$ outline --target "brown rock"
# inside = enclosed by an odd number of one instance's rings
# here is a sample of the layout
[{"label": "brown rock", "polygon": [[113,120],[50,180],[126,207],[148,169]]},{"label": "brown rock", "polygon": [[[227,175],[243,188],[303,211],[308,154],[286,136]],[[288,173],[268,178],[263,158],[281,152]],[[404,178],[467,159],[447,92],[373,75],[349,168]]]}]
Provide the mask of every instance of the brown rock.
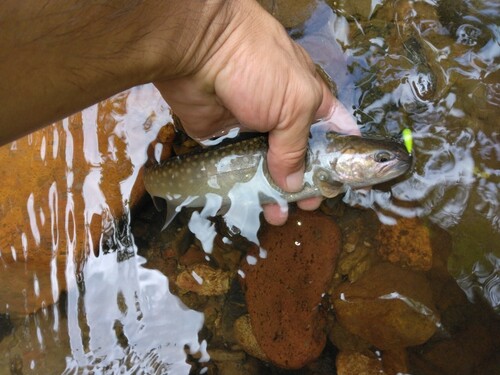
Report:
[{"label": "brown rock", "polygon": [[370,0],[362,0],[354,1],[342,0],[338,1],[334,0],[328,0],[328,2],[334,9],[338,9],[345,13],[356,17],[357,19],[366,20],[370,18],[373,12],[377,7],[376,5],[375,8]]},{"label": "brown rock", "polygon": [[473,375],[482,375],[486,374],[491,375],[500,375],[500,353],[497,352],[482,363],[479,364],[475,369],[473,373]]},{"label": "brown rock", "polygon": [[221,295],[227,293],[229,290],[230,284],[233,274],[219,269],[215,269],[205,264],[196,264],[179,273],[175,281],[176,285],[184,292],[193,292],[199,295],[208,296]]},{"label": "brown rock", "polygon": [[355,352],[341,351],[337,356],[336,361],[337,375],[384,375],[385,373],[383,370],[381,361],[379,359]]},{"label": "brown rock", "polygon": [[[167,159],[172,155],[172,147],[175,137],[176,131],[173,123],[168,123],[161,128],[158,133],[156,138],[149,146],[147,151],[148,159],[147,164],[154,164]],[[156,155],[156,151],[155,149],[157,145],[161,145],[161,151],[159,155]],[[158,156],[159,156],[159,160],[157,160]]]},{"label": "brown rock", "polygon": [[238,361],[214,361],[216,365],[216,370],[211,374],[216,375],[252,375],[261,374],[262,370],[260,364],[255,360],[251,360],[246,359]]},{"label": "brown rock", "polygon": [[[427,343],[413,352],[411,357],[412,367],[419,371],[417,373],[447,375],[467,375],[472,374],[475,368],[479,368],[494,354],[498,352],[498,347],[499,327],[497,321],[492,324],[484,321],[470,322],[464,330],[454,335],[449,339],[445,339],[440,341]],[[490,374],[490,372],[480,372],[483,374]]]},{"label": "brown rock", "polygon": [[[339,222],[342,231],[343,239],[343,249],[339,258],[335,277],[337,282],[333,286],[337,285],[342,280],[347,278],[349,281],[353,282],[360,278],[362,274],[368,270],[372,265],[380,262],[380,258],[377,254],[374,242],[376,234],[380,225],[378,219],[374,213],[370,211],[362,211],[355,209],[345,209],[344,214]],[[363,227],[363,230],[358,229]]]},{"label": "brown rock", "polygon": [[263,361],[269,361],[256,339],[252,329],[250,318],[248,314],[242,316],[235,321],[234,328],[234,335],[236,339],[246,353],[250,354],[250,355]]},{"label": "brown rock", "polygon": [[407,350],[403,348],[398,349],[390,350],[382,352],[382,361],[384,372],[388,375],[406,374],[410,373],[409,368],[408,359],[408,355]]},{"label": "brown rock", "polygon": [[378,253],[383,259],[396,264],[416,270],[428,270],[432,267],[433,255],[429,228],[423,222],[417,218],[400,218],[396,225],[382,225],[376,237],[380,245],[378,249]]},{"label": "brown rock", "polygon": [[243,264],[242,268],[245,274],[244,282],[246,286],[246,300],[254,333],[260,346],[270,361],[280,367],[293,369],[302,367],[317,358],[322,351],[326,342],[326,321],[319,305],[328,286],[335,268],[335,262],[341,247],[341,236],[337,225],[329,218],[318,212],[291,211],[288,222],[282,227],[264,225],[260,237],[262,247],[267,250],[267,258],[258,260],[256,265]]},{"label": "brown rock", "polygon": [[421,344],[431,337],[437,329],[438,317],[432,302],[432,293],[429,283],[422,274],[384,263],[372,267],[357,281],[351,284],[347,282],[340,285],[333,297],[333,301],[338,321],[347,329],[382,350],[394,349]]},{"label": "brown rock", "polygon": [[331,325],[331,329],[328,336],[330,341],[335,347],[341,351],[356,352],[364,354],[371,351],[371,345],[365,340],[349,331],[335,321]]},{"label": "brown rock", "polygon": [[200,263],[206,263],[207,261],[206,259],[207,255],[204,251],[197,246],[193,245],[192,245],[187,249],[186,253],[181,256],[179,260],[179,263],[184,266],[189,266]]}]

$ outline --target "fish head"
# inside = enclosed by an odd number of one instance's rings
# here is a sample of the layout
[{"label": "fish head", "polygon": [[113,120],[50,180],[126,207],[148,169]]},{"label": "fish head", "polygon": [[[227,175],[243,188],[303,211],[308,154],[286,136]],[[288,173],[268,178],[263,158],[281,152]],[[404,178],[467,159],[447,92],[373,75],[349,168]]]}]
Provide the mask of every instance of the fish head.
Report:
[{"label": "fish head", "polygon": [[326,160],[322,162],[323,172],[330,171],[331,175],[328,179],[322,178],[323,181],[330,180],[348,186],[355,188],[367,187],[391,180],[403,174],[408,171],[412,163],[412,157],[401,143],[392,140],[373,138],[364,138],[356,136],[343,136],[341,140],[333,141],[331,151],[325,153]]}]

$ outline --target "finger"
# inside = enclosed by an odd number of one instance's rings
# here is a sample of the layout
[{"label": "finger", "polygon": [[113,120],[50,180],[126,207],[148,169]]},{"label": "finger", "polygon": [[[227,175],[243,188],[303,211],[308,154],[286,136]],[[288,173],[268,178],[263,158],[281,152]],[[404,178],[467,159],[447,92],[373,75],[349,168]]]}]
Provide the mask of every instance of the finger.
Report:
[{"label": "finger", "polygon": [[279,226],[283,225],[287,221],[288,215],[288,207],[284,210],[277,204],[267,204],[263,206],[263,212],[265,220],[270,224]]},{"label": "finger", "polygon": [[323,100],[316,114],[316,119],[321,120],[327,125],[329,129],[339,133],[350,135],[361,135],[356,122],[352,115],[338,99],[336,99],[330,91],[326,83],[322,82],[323,96]]},{"label": "finger", "polygon": [[314,198],[310,198],[302,200],[297,202],[298,207],[302,209],[307,211],[311,211],[316,210],[320,206],[323,199],[320,197],[312,197]]},{"label": "finger", "polygon": [[303,182],[304,164],[304,160],[307,148],[309,129],[309,121],[305,122],[298,122],[297,126],[293,129],[280,130],[276,129],[270,133],[268,138],[269,146],[267,157],[269,171],[276,184],[285,190],[291,192],[298,191],[302,188]]},{"label": "finger", "polygon": [[287,191],[292,192],[300,190],[303,184],[303,179],[305,155],[307,150],[310,126],[322,101],[322,87],[319,85],[315,85],[315,80],[310,80],[307,86],[307,90],[296,90],[302,94],[302,98],[291,98],[289,103],[282,109],[285,117],[278,126],[269,133],[269,148],[267,158],[269,171],[277,185]]}]

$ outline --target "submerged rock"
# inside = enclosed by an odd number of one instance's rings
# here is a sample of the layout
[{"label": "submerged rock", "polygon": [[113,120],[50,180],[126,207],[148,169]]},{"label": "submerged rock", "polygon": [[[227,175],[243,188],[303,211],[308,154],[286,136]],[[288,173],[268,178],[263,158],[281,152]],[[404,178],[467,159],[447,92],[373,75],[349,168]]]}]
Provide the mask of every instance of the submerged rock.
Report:
[{"label": "submerged rock", "polygon": [[499,340],[492,337],[498,337],[499,332],[498,327],[492,327],[482,321],[468,324],[464,330],[455,335],[450,339],[446,339],[435,342],[430,342],[414,351],[411,357],[412,365],[419,373],[435,375],[499,374],[497,367],[496,372],[480,372],[474,369],[480,369],[488,361],[494,359],[493,355],[498,351]]},{"label": "submerged rock", "polygon": [[248,314],[242,316],[235,321],[234,328],[234,336],[245,352],[263,361],[269,361],[256,339],[252,329],[250,318]]},{"label": "submerged rock", "polygon": [[277,366],[291,369],[300,368],[314,360],[321,354],[326,342],[326,320],[320,306],[324,294],[328,288],[335,267],[335,263],[341,247],[341,237],[339,228],[331,219],[318,212],[291,211],[288,222],[282,227],[264,225],[260,234],[261,247],[267,251],[267,257],[258,259],[255,265],[246,263],[241,267],[245,275],[243,282],[246,287],[246,300],[254,335],[267,358]]},{"label": "submerged rock", "polygon": [[406,374],[410,373],[409,368],[409,363],[407,350],[403,348],[398,349],[390,350],[382,352],[382,363],[384,371],[389,375]]},{"label": "submerged rock", "polygon": [[340,351],[357,352],[364,354],[371,352],[372,345],[362,338],[356,335],[349,331],[340,324],[335,320],[330,324],[331,328],[328,337],[331,343]]},{"label": "submerged rock", "polygon": [[415,372],[432,375],[438,375],[500,374],[499,369],[498,347],[500,346],[500,321],[491,306],[479,297],[476,296],[472,302],[468,300],[467,296],[454,279],[440,263],[427,274],[431,283],[437,308],[441,316],[442,328],[439,332],[445,334],[437,334],[430,340],[422,345],[409,350],[411,367]]},{"label": "submerged rock", "polygon": [[430,231],[428,227],[418,218],[399,218],[396,225],[382,225],[376,237],[379,244],[378,253],[383,259],[396,264],[416,270],[427,271],[432,267],[433,261],[433,252],[431,244]]},{"label": "submerged rock", "polygon": [[385,375],[409,374],[407,354],[405,349],[383,352],[382,356],[371,353],[363,353],[352,351],[341,351],[336,358],[337,375]]},{"label": "submerged rock", "polygon": [[377,358],[368,356],[357,352],[342,351],[338,355],[336,359],[337,375],[351,375],[355,374],[364,375],[382,375],[386,374],[383,370],[381,361]]},{"label": "submerged rock", "polygon": [[199,295],[206,296],[222,295],[228,292],[230,287],[230,283],[233,276],[234,275],[230,272],[223,271],[219,269],[215,269],[205,264],[196,264],[179,273],[175,281],[176,285],[181,289],[181,292],[193,292]]},{"label": "submerged rock", "polygon": [[340,285],[333,296],[333,303],[338,321],[347,329],[382,350],[394,349],[422,344],[433,335],[439,324],[439,317],[432,301],[432,292],[428,281],[422,274],[383,263],[372,267],[358,280],[352,284],[347,282]]}]

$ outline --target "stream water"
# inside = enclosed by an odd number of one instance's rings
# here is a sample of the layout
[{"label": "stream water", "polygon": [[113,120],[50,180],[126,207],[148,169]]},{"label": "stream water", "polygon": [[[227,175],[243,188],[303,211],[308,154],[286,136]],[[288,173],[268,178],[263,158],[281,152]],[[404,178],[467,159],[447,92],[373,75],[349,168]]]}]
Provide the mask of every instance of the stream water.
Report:
[{"label": "stream water", "polygon": [[[37,147],[41,167],[60,163],[61,177],[48,175],[36,191],[21,192],[24,223],[17,226],[16,238],[10,243],[1,242],[0,259],[3,287],[21,295],[20,303],[8,294],[0,300],[0,374],[189,374],[191,366],[185,361],[188,354],[195,352],[200,363],[208,361],[207,342],[198,338],[205,318],[202,313],[187,308],[169,289],[169,279],[158,270],[147,268],[130,232],[132,188],[146,159],[147,145],[155,139],[160,128],[171,120],[169,109],[151,84],[132,89],[47,128],[40,138],[20,140],[3,148],[8,157],[19,158],[28,148]],[[356,2],[308,1],[296,21],[287,25],[291,35],[308,50],[315,61],[335,82],[340,100],[353,112],[364,134],[391,135],[409,127],[413,132],[416,164],[411,174],[388,189],[349,193],[344,198],[345,203],[373,209],[383,223],[392,223],[399,217],[420,217],[430,220],[451,235],[453,251],[448,261],[448,269],[471,300],[481,297],[500,314],[500,136],[498,125],[500,101],[500,3],[493,1],[373,1]],[[119,186],[109,189],[106,178],[118,168],[120,157],[127,160]],[[33,260],[44,245],[49,253],[44,271]],[[271,1],[270,10],[278,17],[283,14],[284,1]],[[112,193],[122,209],[123,216],[109,207]],[[0,205],[1,216],[11,215],[12,205]],[[39,310],[32,314],[31,301],[41,301]],[[95,227],[102,229],[106,236],[95,235]],[[76,165],[74,161],[79,153],[84,163]],[[48,235],[44,243],[44,227]]]}]

